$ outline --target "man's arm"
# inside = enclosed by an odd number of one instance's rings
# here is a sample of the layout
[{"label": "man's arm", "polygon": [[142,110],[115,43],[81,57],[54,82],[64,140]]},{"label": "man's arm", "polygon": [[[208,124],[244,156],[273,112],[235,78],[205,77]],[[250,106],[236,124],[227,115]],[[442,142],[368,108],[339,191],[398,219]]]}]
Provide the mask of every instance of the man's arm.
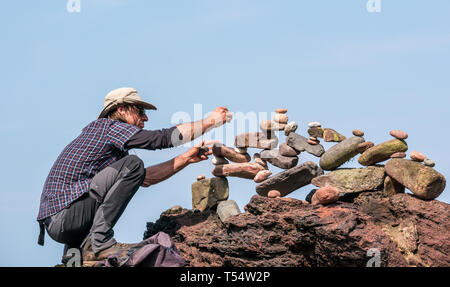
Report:
[{"label": "man's arm", "polygon": [[[167,179],[187,166],[187,165],[208,159],[208,155],[212,154],[210,145],[215,141],[207,142],[206,144],[203,140],[202,142],[198,144],[184,153],[170,160],[160,164],[152,166],[146,168],[144,182],[143,180],[142,186],[145,187],[156,184]],[[200,147],[208,145],[209,151],[203,154],[199,154]]]}]

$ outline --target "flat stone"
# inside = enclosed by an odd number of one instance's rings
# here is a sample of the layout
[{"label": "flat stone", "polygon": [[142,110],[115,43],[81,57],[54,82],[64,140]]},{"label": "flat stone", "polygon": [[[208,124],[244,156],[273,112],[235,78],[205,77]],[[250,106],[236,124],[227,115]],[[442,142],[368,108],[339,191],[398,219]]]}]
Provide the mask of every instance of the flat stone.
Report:
[{"label": "flat stone", "polygon": [[389,157],[394,158],[404,158],[406,157],[406,153],[404,152],[397,152],[393,154]]},{"label": "flat stone", "polygon": [[234,200],[225,200],[227,201],[222,201],[218,203],[217,209],[216,211],[221,221],[224,222],[229,218],[236,215],[240,214],[241,212],[237,204]]},{"label": "flat stone", "polygon": [[387,174],[394,179],[407,188],[417,196],[422,199],[429,200],[437,198],[444,190],[446,185],[446,181],[445,177],[434,169],[417,162],[406,159],[397,159],[392,159],[387,162],[385,168]]},{"label": "flat stone", "polygon": [[314,121],[316,122],[312,122],[308,123],[308,125],[310,128],[313,127],[321,127],[322,126],[321,123]]},{"label": "flat stone", "polygon": [[257,183],[259,183],[267,179],[272,173],[270,170],[262,170],[258,172],[255,177],[254,180]]},{"label": "flat stone", "polygon": [[298,155],[300,153],[288,145],[284,142],[282,144],[281,142],[279,149],[279,153],[283,156],[290,157],[294,157]]},{"label": "flat stone", "polygon": [[327,186],[317,189],[317,190],[312,197],[311,200],[312,205],[316,205],[320,204],[324,205],[332,203],[337,201],[339,198],[340,193],[339,192],[335,187],[331,186]]},{"label": "flat stone", "polygon": [[324,128],[323,131],[323,138],[325,142],[341,142],[347,138],[333,129],[328,128]]},{"label": "flat stone", "polygon": [[364,142],[359,144],[358,147],[358,152],[361,153],[365,152],[368,149],[376,145],[373,142],[369,141],[368,142]]},{"label": "flat stone", "polygon": [[337,168],[355,156],[359,153],[359,145],[364,142],[364,138],[355,136],[347,139],[335,145],[329,149],[321,156],[320,161],[320,167],[325,170],[332,170]]},{"label": "flat stone", "polygon": [[277,147],[278,143],[278,139],[275,135],[271,135],[271,138],[267,138],[266,134],[262,132],[248,132],[250,133],[245,133],[237,135],[235,139],[235,146],[239,148],[251,148],[268,149],[272,149]]},{"label": "flat stone", "polygon": [[275,112],[278,113],[283,114],[287,113],[287,109],[283,108],[278,108],[280,109],[276,109]]},{"label": "flat stone", "polygon": [[218,201],[227,200],[229,195],[229,188],[227,178],[222,178],[216,177],[214,178],[209,178],[194,182],[191,187],[192,193],[192,208],[193,210],[197,209],[201,211],[204,211],[216,205]]},{"label": "flat stone", "polygon": [[214,156],[218,156],[223,157],[233,162],[240,163],[248,162],[252,159],[248,153],[242,154],[238,153],[232,148],[225,146],[225,145],[217,143],[213,145],[212,152]]},{"label": "flat stone", "polygon": [[273,190],[269,191],[267,196],[270,198],[277,198],[281,196],[280,192],[277,190]]},{"label": "flat stone", "polygon": [[205,175],[200,175],[198,176],[197,177],[197,181],[200,180],[201,180],[205,179]]},{"label": "flat stone", "polygon": [[352,168],[338,169],[325,175],[322,175],[312,179],[312,184],[318,187],[324,187],[330,185],[336,188],[343,194],[375,190],[383,186],[385,175],[384,166],[370,166],[366,168]]},{"label": "flat stone", "polygon": [[261,157],[259,153],[255,153],[253,157],[253,161],[256,163],[257,163],[266,169],[268,169],[267,162],[261,159]]},{"label": "flat stone", "polygon": [[360,137],[364,136],[364,132],[358,129],[356,129],[352,131],[352,133],[354,136],[358,136]]},{"label": "flat stone", "polygon": [[397,152],[403,152],[407,151],[408,147],[405,141],[397,139],[393,139],[382,143],[375,146],[366,150],[366,151],[362,153],[358,160],[361,165],[367,166],[375,164],[389,159],[391,155]]},{"label": "flat stone", "polygon": [[408,138],[408,134],[406,132],[399,130],[391,130],[390,133],[390,135],[398,139],[399,139],[403,140]]},{"label": "flat stone", "polygon": [[292,121],[287,124],[286,125],[284,129],[285,136],[288,136],[291,132],[295,132],[297,130],[298,126],[296,122]]},{"label": "flat stone", "polygon": [[297,151],[300,152],[305,150],[309,153],[317,157],[320,157],[325,151],[324,147],[320,144],[316,145],[312,145],[307,142],[308,139],[296,133],[290,133],[288,137],[286,139],[286,143]]},{"label": "flat stone", "polygon": [[320,144],[320,141],[318,140],[307,139],[307,143],[311,144],[312,145],[316,145]]},{"label": "flat stone", "polygon": [[392,196],[398,193],[404,193],[406,188],[394,179],[389,176],[386,176],[384,183],[384,187],[383,192],[386,196]]},{"label": "flat stone", "polygon": [[215,165],[220,165],[227,164],[230,162],[224,158],[220,156],[214,156],[212,160],[212,164]]},{"label": "flat stone", "polygon": [[260,126],[261,130],[265,132],[285,130],[284,129],[286,125],[287,124],[280,124],[272,120],[266,120],[260,122]]},{"label": "flat stone", "polygon": [[265,150],[260,153],[261,157],[263,160],[267,161],[273,165],[282,169],[288,169],[293,167],[297,165],[298,161],[298,157],[297,156],[291,157],[287,157],[280,154],[278,149],[275,149],[271,150]]},{"label": "flat stone", "polygon": [[323,171],[313,162],[309,161],[294,167],[272,176],[267,179],[256,186],[256,192],[262,196],[266,196],[270,190],[278,190],[282,197],[306,185],[310,184],[313,178],[323,174]]},{"label": "flat stone", "polygon": [[319,138],[323,138],[324,129],[320,127],[313,127],[309,128],[307,132],[308,132],[308,134],[312,137]]},{"label": "flat stone", "polygon": [[232,164],[218,165],[213,169],[212,174],[217,177],[224,177],[228,176],[244,178],[253,180],[259,171],[264,170],[264,167],[259,164],[255,163],[234,163]]},{"label": "flat stone", "polygon": [[435,166],[435,162],[432,160],[428,158],[427,157],[424,161],[424,164],[429,167],[433,167]]},{"label": "flat stone", "polygon": [[276,122],[280,124],[287,124],[288,122],[288,116],[285,114],[280,113],[276,113],[275,115],[274,113],[273,120]]},{"label": "flat stone", "polygon": [[410,154],[410,158],[413,160],[420,162],[423,162],[426,158],[426,156],[422,153],[418,151],[412,151]]}]

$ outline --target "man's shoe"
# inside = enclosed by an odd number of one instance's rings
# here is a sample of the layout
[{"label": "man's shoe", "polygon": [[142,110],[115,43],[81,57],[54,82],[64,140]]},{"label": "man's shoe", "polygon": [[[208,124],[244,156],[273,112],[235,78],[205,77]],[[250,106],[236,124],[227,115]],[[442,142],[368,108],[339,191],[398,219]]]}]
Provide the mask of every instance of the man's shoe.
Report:
[{"label": "man's shoe", "polygon": [[96,254],[92,251],[90,240],[88,240],[83,248],[82,253],[83,260],[84,262],[91,261],[98,261],[106,259],[107,259],[109,255],[116,256],[119,258],[127,255],[130,249],[136,246],[137,244],[138,243],[133,244],[129,244],[116,242],[115,244],[108,248],[101,251]]}]

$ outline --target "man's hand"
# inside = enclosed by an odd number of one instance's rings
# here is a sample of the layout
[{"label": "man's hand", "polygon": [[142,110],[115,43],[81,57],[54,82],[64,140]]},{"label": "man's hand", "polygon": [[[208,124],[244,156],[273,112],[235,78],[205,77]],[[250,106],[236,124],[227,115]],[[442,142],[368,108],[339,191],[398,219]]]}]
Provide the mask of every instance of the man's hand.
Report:
[{"label": "man's hand", "polygon": [[[186,160],[188,164],[199,162],[208,159],[208,155],[212,155],[212,145],[215,143],[219,142],[218,140],[210,141],[209,141],[205,143],[205,140],[201,140],[203,141],[197,144],[182,155]],[[201,152],[201,147],[207,147],[208,151],[204,153]]]},{"label": "man's hand", "polygon": [[207,123],[213,127],[218,127],[226,123],[226,122],[230,122],[232,118],[232,114],[230,113],[226,107],[217,107],[206,119]]}]

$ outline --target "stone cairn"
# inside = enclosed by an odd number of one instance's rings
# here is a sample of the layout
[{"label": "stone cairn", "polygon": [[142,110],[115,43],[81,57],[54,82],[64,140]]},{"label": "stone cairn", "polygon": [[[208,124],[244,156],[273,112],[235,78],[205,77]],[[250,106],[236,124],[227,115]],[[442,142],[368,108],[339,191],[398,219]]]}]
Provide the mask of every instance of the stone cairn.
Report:
[{"label": "stone cairn", "polygon": [[[215,208],[223,223],[229,217],[240,213],[238,205],[232,200],[228,200],[229,192],[227,177],[238,177],[253,180],[256,184],[256,191],[259,195],[274,198],[283,197],[298,189],[311,183],[316,186],[306,197],[306,201],[311,204],[329,204],[347,196],[365,191],[382,191],[387,197],[399,193],[404,193],[406,187],[419,198],[426,200],[435,199],[444,191],[446,182],[445,177],[434,169],[435,163],[419,151],[411,151],[409,160],[405,158],[408,147],[406,141],[408,133],[398,130],[389,131],[393,139],[376,145],[363,138],[364,132],[360,130],[353,130],[353,136],[348,138],[331,128],[323,128],[319,122],[311,122],[307,131],[309,138],[296,133],[298,126],[296,122],[288,122],[287,109],[277,109],[272,120],[259,122],[261,131],[241,134],[236,136],[233,148],[220,144],[215,144],[212,149],[213,155],[212,163],[216,167],[212,170],[213,178],[206,178],[202,174],[192,185],[192,205],[194,210],[202,211]],[[304,151],[319,158],[319,165],[310,161],[298,165],[299,155]],[[358,162],[363,168],[338,168],[359,154]],[[287,140],[278,146],[279,138],[273,133],[277,131],[284,131]],[[268,163],[285,170],[272,176]],[[319,140],[337,143],[326,151]],[[254,148],[262,150],[253,154],[253,162],[247,148]],[[379,163],[389,160],[384,166]],[[326,175],[323,171],[330,171]]]}]

